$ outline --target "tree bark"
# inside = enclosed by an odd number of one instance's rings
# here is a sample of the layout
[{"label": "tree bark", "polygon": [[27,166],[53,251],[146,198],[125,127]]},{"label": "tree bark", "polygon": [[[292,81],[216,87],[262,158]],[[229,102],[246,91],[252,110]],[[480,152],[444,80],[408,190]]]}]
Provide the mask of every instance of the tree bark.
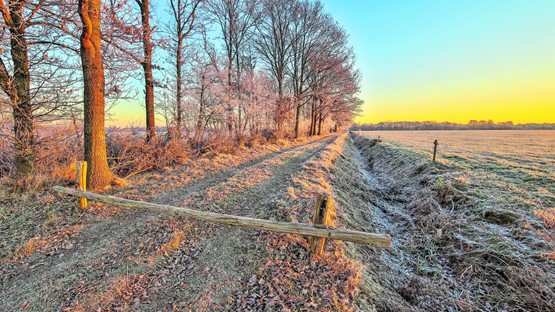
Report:
[{"label": "tree bark", "polygon": [[151,36],[150,19],[149,0],[135,0],[139,6],[141,11],[142,31],[142,39],[143,43],[144,57],[142,65],[145,79],[145,95],[146,117],[147,141],[156,136],[154,107],[154,82],[152,70],[152,49]]},{"label": "tree bark", "polygon": [[177,86],[176,93],[176,121],[177,135],[178,139],[181,135],[182,119],[183,112],[182,101],[182,61],[183,41],[178,34],[178,40],[176,54],[177,52],[176,59],[176,82]]},{"label": "tree bark", "polygon": [[204,129],[205,121],[205,99],[204,95],[205,87],[205,80],[204,76],[202,76],[201,81],[200,97],[199,104],[199,112],[196,126],[194,140],[196,145],[200,147],[201,143]]},{"label": "tree bark", "polygon": [[321,127],[323,120],[322,113],[320,110],[318,118],[318,130],[317,135],[321,135]]},{"label": "tree bark", "polygon": [[295,138],[298,138],[299,136],[299,127],[300,121],[301,103],[302,99],[297,98],[296,101],[296,107],[295,120],[295,124],[294,128]]},{"label": "tree bark", "polygon": [[15,155],[15,166],[18,173],[26,175],[32,173],[35,166],[35,137],[34,133],[35,127],[31,103],[30,88],[30,76],[29,72],[28,47],[25,36],[26,27],[23,12],[24,0],[9,1],[9,8],[0,0],[3,18],[10,31],[10,42],[11,54],[13,65],[13,77],[9,74],[2,60],[0,60],[0,85],[11,101],[12,107]]},{"label": "tree bark", "polygon": [[310,132],[310,136],[312,136],[316,135],[316,120],[317,114],[316,112],[317,108],[316,101],[317,101],[315,97],[314,96],[312,100],[311,111],[311,119]]},{"label": "tree bark", "polygon": [[108,167],[106,151],[104,108],[105,110],[104,93],[105,84],[104,79],[103,63],[101,53],[101,39],[100,18],[101,0],[79,0],[79,15],[83,24],[83,28],[80,40],[80,51],[82,62],[84,85],[84,149],[85,159],[88,163],[88,167],[87,180],[91,189],[100,189],[110,184],[113,178],[113,176]]}]

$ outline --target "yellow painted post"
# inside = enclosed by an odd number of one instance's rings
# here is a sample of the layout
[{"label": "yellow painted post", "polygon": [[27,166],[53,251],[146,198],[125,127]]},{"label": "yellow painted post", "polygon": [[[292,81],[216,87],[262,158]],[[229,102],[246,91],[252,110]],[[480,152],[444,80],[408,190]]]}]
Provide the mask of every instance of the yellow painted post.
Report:
[{"label": "yellow painted post", "polygon": [[[87,173],[87,162],[85,161],[77,161],[76,164],[76,180],[78,187],[79,190],[84,191],[86,192],[87,188],[87,179],[86,181]],[[86,198],[80,198],[79,201],[79,207],[81,208],[85,208],[88,206],[88,202]]]}]

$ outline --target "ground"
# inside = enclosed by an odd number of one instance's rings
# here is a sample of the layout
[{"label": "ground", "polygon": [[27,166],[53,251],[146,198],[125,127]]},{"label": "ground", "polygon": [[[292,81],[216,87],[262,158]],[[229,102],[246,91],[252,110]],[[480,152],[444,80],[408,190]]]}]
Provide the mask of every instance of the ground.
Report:
[{"label": "ground", "polygon": [[457,170],[442,164],[433,164],[405,151],[352,134],[344,133],[308,141],[299,141],[286,146],[272,145],[240,151],[235,155],[214,155],[188,161],[184,165],[134,176],[128,186],[105,191],[114,196],[203,210],[281,221],[310,222],[315,194],[322,193],[334,198],[332,225],[371,232],[388,233],[393,236],[393,249],[382,249],[337,241],[329,241],[322,257],[307,253],[307,238],[228,226],[93,203],[85,210],[75,209],[77,200],[48,191],[23,196],[4,189],[0,202],[0,234],[3,238],[0,248],[0,310],[47,311],[139,311],[316,310],[322,311],[507,310],[526,310],[547,311],[555,309],[555,271],[552,259],[541,256],[551,248],[540,235],[548,227],[531,214],[516,214],[480,206],[476,196]]},{"label": "ground", "polygon": [[[353,135],[335,165],[335,197],[343,208],[346,219],[344,223],[353,228],[390,233],[394,239],[392,250],[377,250],[359,245],[349,245],[348,256],[367,264],[363,274],[361,293],[357,298],[364,310],[393,311],[471,311],[551,311],[555,309],[555,266],[552,257],[553,243],[542,234],[549,233],[553,237],[553,225],[535,217],[534,211],[507,205],[504,200],[511,189],[500,190],[495,183],[479,183],[475,173],[445,162],[431,163],[429,153],[425,156],[394,144],[377,142],[364,137]],[[489,172],[486,180],[499,179]],[[354,195],[352,189],[360,190]]]}]

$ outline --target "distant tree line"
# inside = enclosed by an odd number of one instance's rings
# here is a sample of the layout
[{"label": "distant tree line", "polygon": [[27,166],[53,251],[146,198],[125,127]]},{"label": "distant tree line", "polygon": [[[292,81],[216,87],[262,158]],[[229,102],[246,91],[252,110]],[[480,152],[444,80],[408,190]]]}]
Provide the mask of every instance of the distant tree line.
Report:
[{"label": "distant tree line", "polygon": [[157,135],[156,116],[163,119],[169,137],[199,145],[209,136],[223,135],[240,144],[247,136],[263,133],[278,137],[296,137],[321,134],[327,130],[348,125],[359,110],[362,103],[358,96],[361,75],[354,66],[355,57],[344,29],[324,10],[320,1],[296,0],[162,0],[153,2],[145,0],[0,0],[0,90],[0,137],[10,137],[17,172],[26,175],[34,171],[38,144],[48,138],[40,137],[39,127],[69,121],[82,130],[85,160],[89,162],[90,187],[103,187],[112,178],[106,163],[105,112],[122,100],[141,99],[145,118],[145,145]]},{"label": "distant tree line", "polygon": [[501,122],[496,123],[491,120],[479,120],[470,120],[468,124],[463,124],[447,122],[424,121],[422,122],[382,122],[374,124],[356,124],[352,125],[351,130],[356,131],[389,130],[394,130],[401,131],[405,130],[409,131],[416,130],[555,130],[555,123],[550,123],[538,124],[534,123],[520,124],[515,124],[511,121]]}]

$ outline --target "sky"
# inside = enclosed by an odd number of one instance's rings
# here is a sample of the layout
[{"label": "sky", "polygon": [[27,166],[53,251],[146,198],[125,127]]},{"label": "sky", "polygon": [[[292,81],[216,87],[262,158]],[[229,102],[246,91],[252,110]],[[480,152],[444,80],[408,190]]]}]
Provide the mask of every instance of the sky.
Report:
[{"label": "sky", "polygon": [[357,57],[357,63],[362,75],[361,97],[365,102],[363,111],[356,121],[373,123],[385,121],[445,121],[465,123],[472,119],[532,123],[555,122],[555,0],[323,0],[324,6],[348,32]]},{"label": "sky", "polygon": [[[516,123],[555,123],[555,0],[321,0],[325,8],[347,32],[357,57],[357,65],[362,74],[361,97],[365,103],[362,111],[355,122],[372,123],[387,121],[445,121],[465,123],[473,119],[477,120],[512,121]],[[107,125],[144,125],[144,117],[141,111],[142,99],[121,102],[111,111],[114,119],[107,121]],[[157,124],[162,126],[163,120],[157,117]]]}]

